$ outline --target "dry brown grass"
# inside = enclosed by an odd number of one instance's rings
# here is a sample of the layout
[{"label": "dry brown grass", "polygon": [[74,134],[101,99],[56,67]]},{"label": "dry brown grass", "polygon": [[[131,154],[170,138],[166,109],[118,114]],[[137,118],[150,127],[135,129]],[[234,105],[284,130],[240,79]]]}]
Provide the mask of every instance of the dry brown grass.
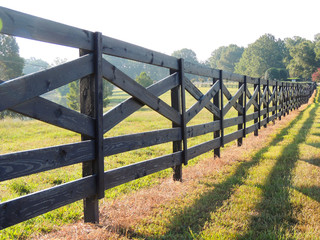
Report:
[{"label": "dry brown grass", "polygon": [[274,125],[270,123],[267,128],[262,128],[259,132],[259,136],[256,137],[251,134],[244,139],[242,147],[231,146],[223,150],[221,158],[213,159],[214,158],[205,159],[193,166],[189,166],[183,169],[183,182],[175,182],[170,178],[165,179],[158,185],[145,189],[141,189],[128,195],[123,196],[112,200],[102,200],[100,203],[100,225],[88,224],[80,222],[73,224],[64,226],[49,234],[34,237],[34,239],[126,239],[133,226],[137,224],[144,218],[152,214],[154,209],[162,205],[168,204],[176,199],[181,198],[190,191],[194,191],[197,187],[197,183],[207,176],[215,175],[225,167],[239,161],[247,161],[249,157],[249,153],[255,152],[267,145],[271,140],[273,135],[276,131],[285,127],[306,107],[306,105],[297,110],[293,111]]}]

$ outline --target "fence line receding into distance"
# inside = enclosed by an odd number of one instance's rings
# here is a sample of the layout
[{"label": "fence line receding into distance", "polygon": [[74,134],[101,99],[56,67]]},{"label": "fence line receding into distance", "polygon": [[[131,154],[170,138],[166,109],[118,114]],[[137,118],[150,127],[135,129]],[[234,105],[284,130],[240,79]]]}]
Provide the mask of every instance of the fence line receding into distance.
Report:
[{"label": "fence line receding into distance", "polygon": [[[83,178],[0,203],[0,230],[84,198],[84,220],[88,222],[99,222],[98,199],[103,198],[105,190],[156,172],[173,167],[175,180],[182,180],[182,164],[187,164],[189,160],[206,152],[213,151],[216,156],[220,156],[220,147],[236,139],[239,146],[246,135],[253,132],[257,135],[259,129],[275,119],[279,119],[309,100],[315,85],[307,83],[282,82],[249,77],[201,66],[170,56],[105,36],[98,32],[91,32],[0,7],[1,33],[80,49],[80,58],[49,69],[0,83],[0,111],[11,110],[32,118],[81,134],[81,142],[0,155],[0,181],[8,180],[83,162]],[[105,138],[104,134],[145,105],[149,107],[172,122],[172,128],[134,134]],[[104,54],[158,66],[169,70],[169,76],[146,88],[142,86],[102,57]],[[173,153],[104,172],[104,157],[124,152],[169,142],[173,142]],[[65,85],[80,78],[80,92],[81,112],[77,112],[45,99],[41,95]],[[103,114],[102,81],[108,81],[129,94],[130,98]],[[212,85],[205,95],[192,83],[186,74],[192,74],[212,79]],[[205,107],[213,115],[213,122],[191,126],[186,125]],[[212,132],[212,140],[187,148],[187,139]],[[233,96],[224,84],[225,80],[239,83],[237,91]],[[186,90],[197,102],[187,110],[185,97]],[[169,91],[171,92],[171,105],[165,102],[158,97]],[[231,108],[237,109],[238,117],[225,118]],[[238,126],[237,131],[224,135],[224,129],[231,126]],[[248,109],[253,106],[254,110],[249,114]],[[252,125],[246,125],[251,121]]]}]

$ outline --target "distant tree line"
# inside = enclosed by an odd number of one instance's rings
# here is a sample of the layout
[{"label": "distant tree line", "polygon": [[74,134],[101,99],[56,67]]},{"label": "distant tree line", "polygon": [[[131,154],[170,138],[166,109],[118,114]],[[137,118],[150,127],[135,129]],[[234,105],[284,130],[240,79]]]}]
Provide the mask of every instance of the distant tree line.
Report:
[{"label": "distant tree line", "polygon": [[291,78],[305,80],[311,80],[312,75],[320,66],[320,34],[316,34],[313,41],[296,36],[292,38],[276,39],[272,34],[266,34],[257,39],[254,43],[249,44],[247,48],[243,48],[233,44],[221,47],[213,51],[208,61],[211,67],[233,72],[254,77],[267,77],[273,79],[284,80],[289,77]]}]

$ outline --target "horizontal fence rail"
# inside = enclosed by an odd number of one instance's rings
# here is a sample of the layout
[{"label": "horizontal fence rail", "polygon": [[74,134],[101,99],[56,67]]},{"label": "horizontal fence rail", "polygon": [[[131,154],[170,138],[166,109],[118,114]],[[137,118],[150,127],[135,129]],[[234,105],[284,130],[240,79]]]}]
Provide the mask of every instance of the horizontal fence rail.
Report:
[{"label": "horizontal fence rail", "polygon": [[[170,56],[96,33],[62,24],[0,7],[1,33],[80,49],[80,58],[49,69],[0,83],[0,111],[10,110],[35,119],[81,134],[81,142],[0,155],[0,182],[79,163],[83,163],[83,177],[79,179],[18,198],[0,203],[0,230],[84,198],[84,220],[88,222],[99,222],[98,199],[103,198],[105,190],[168,168],[174,168],[174,180],[182,180],[182,164],[188,164],[189,160],[209,151],[214,151],[215,156],[220,156],[220,148],[229,142],[237,140],[239,147],[246,135],[253,132],[257,135],[260,128],[278,119],[307,102],[316,87],[311,83],[282,82],[245,76],[198,65]],[[105,138],[104,134],[112,129],[143,106],[147,106],[167,119],[172,123],[172,128]],[[145,88],[108,61],[102,58],[104,54],[158,66],[169,70],[169,76]],[[171,154],[166,155],[110,170],[104,172],[104,157],[168,142],[172,143],[173,149]],[[70,83],[80,78],[80,92],[81,112],[77,112],[45,99],[41,95]],[[102,106],[102,81],[108,81],[131,96],[126,100],[104,113]],[[191,81],[186,74],[212,78],[212,85],[204,95]],[[190,126],[186,126],[204,108],[212,114],[212,122]],[[188,139],[213,132],[212,140],[190,147],[187,144]],[[192,96],[196,101],[190,108],[186,109],[186,92]],[[171,105],[165,102],[158,97],[167,92],[171,92]],[[227,86],[230,82],[236,83],[238,87],[235,94],[231,94]],[[237,125],[237,130],[226,135],[224,129]],[[236,117],[226,118],[231,109],[235,109],[238,113]],[[249,121],[253,121],[252,125],[248,126]],[[247,111],[253,107],[253,112]]]}]

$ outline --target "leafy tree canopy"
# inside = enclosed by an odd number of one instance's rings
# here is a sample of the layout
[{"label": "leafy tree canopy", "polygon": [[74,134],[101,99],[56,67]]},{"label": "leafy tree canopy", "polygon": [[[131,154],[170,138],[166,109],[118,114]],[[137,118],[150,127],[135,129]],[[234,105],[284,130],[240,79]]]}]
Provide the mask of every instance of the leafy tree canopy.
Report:
[{"label": "leafy tree canopy", "polygon": [[0,33],[0,79],[4,80],[8,80],[22,75],[23,65],[24,67],[24,62],[23,58],[20,57],[19,52],[19,47],[14,37],[5,35]]},{"label": "leafy tree canopy", "polygon": [[267,69],[274,67],[281,68],[285,67],[283,61],[285,54],[285,47],[284,42],[279,39],[275,39],[273,35],[269,34],[265,34],[253,43],[248,46],[244,51],[240,60],[235,67],[235,72],[240,74],[247,75],[254,77],[260,77],[264,74]]},{"label": "leafy tree canopy", "polygon": [[141,85],[144,87],[147,87],[151,85],[152,83],[153,85],[153,80],[148,76],[146,72],[141,72],[139,76],[137,76],[135,80]]},{"label": "leafy tree canopy", "polygon": [[316,58],[316,54],[314,50],[315,46],[315,43],[314,43],[309,40],[304,40],[291,47],[289,51],[290,53],[291,59],[288,65],[287,64],[287,68],[291,77],[297,77],[306,79],[306,80],[311,78],[311,75],[316,69],[319,64]]},{"label": "leafy tree canopy", "polygon": [[287,79],[288,78],[288,74],[286,69],[284,68],[269,68],[265,73],[265,79],[274,80],[279,80],[283,81]]},{"label": "leafy tree canopy", "polygon": [[229,46],[223,46],[217,49],[211,53],[211,57],[209,59],[210,66],[213,68],[234,72],[235,64],[238,63],[245,49],[234,44],[230,44]]},{"label": "leafy tree canopy", "polygon": [[28,59],[25,59],[25,62],[23,70],[23,74],[28,74],[36,72],[47,69],[51,66],[47,63],[47,62],[41,59],[37,59],[33,57],[32,57]]},{"label": "leafy tree canopy", "polygon": [[178,58],[182,58],[186,61],[197,64],[200,64],[198,60],[197,59],[196,53],[192,50],[191,49],[183,48],[184,49],[174,51],[174,52],[170,55],[175,57]]}]

